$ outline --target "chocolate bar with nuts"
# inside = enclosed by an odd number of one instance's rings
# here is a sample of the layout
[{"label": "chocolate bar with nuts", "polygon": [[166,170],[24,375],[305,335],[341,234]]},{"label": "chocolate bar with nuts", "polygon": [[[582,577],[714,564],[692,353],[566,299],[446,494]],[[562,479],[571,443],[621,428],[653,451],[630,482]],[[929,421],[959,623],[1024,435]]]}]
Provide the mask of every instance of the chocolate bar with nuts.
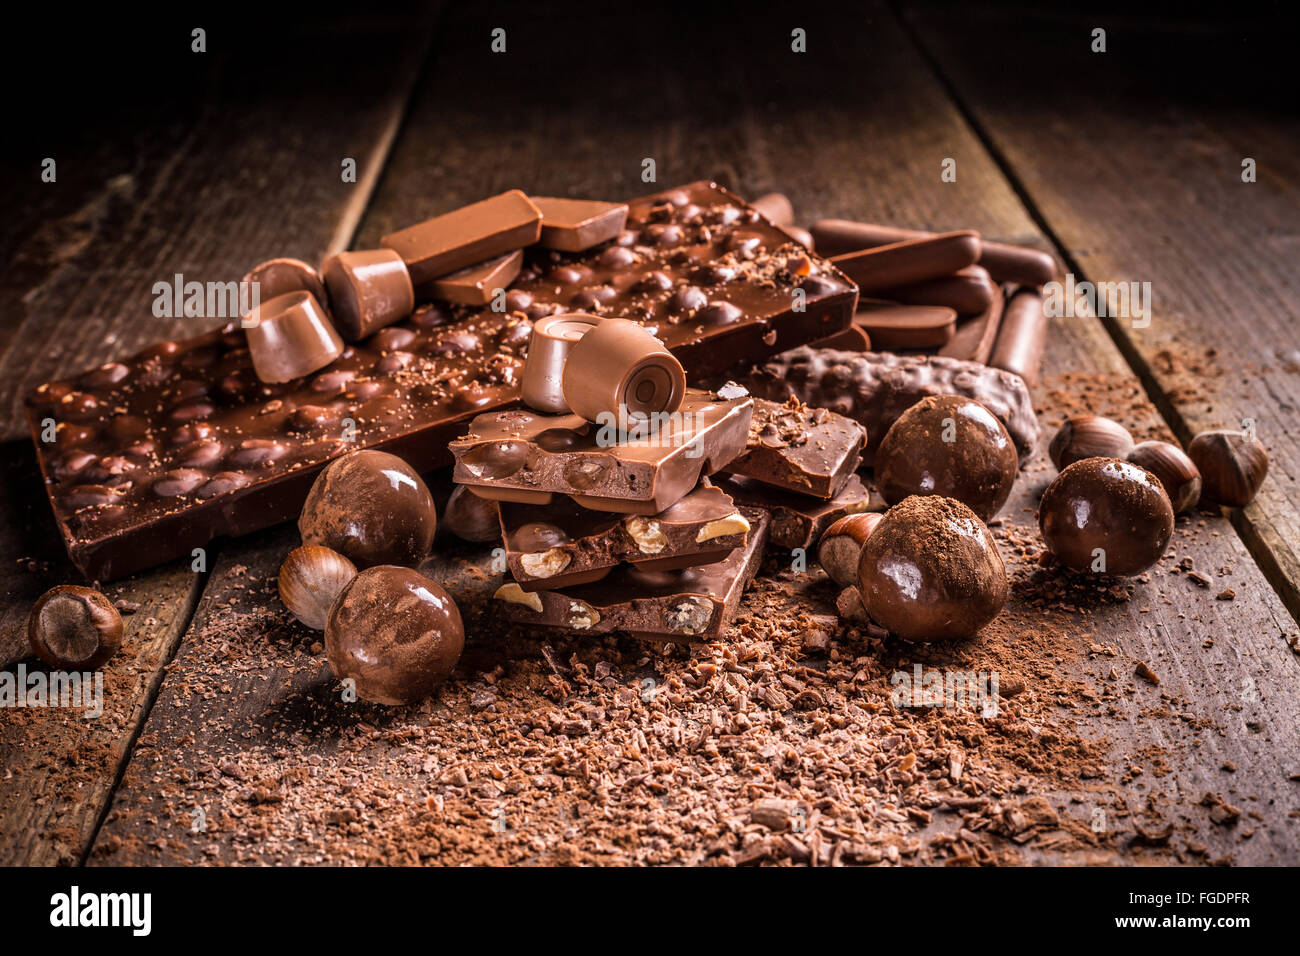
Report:
[{"label": "chocolate bar with nuts", "polygon": [[745,544],[750,525],[726,493],[715,487],[703,484],[657,515],[622,515],[583,508],[562,495],[546,506],[504,502],[500,506],[500,520],[508,567],[523,591],[562,588],[598,581],[624,561],[645,570],[674,570],[723,560],[732,551]]},{"label": "chocolate bar with nuts", "polygon": [[861,450],[867,438],[864,428],[854,420],[822,408],[812,408],[791,397],[784,404],[757,398],[745,451],[724,468],[729,473],[744,476],[775,487],[823,499],[833,498],[844,486],[859,464]]},{"label": "chocolate bar with nuts", "polygon": [[478,416],[470,424],[469,433],[449,445],[456,461],[452,479],[484,498],[547,505],[556,493],[568,495],[580,506],[597,510],[642,515],[656,515],[694,489],[701,477],[713,474],[737,456],[745,445],[754,402],[748,395],[728,399],[704,390],[688,389],[679,410],[641,420],[592,424],[576,414],[548,415],[520,408]]},{"label": "chocolate bar with nuts", "polygon": [[744,590],[761,563],[769,522],[767,514],[757,509],[741,509],[751,527],[746,546],[734,550],[726,559],[706,565],[671,571],[653,571],[627,565],[620,566],[598,582],[556,590],[526,592],[514,581],[501,586],[494,594],[508,620],[524,624],[562,628],[587,634],[602,634],[616,631],[661,640],[702,641],[718,637],[733,617]]},{"label": "chocolate bar with nuts", "polygon": [[799,348],[781,354],[754,369],[745,383],[755,396],[781,402],[791,395],[810,405],[829,409],[859,421],[866,429],[868,438],[863,454],[864,464],[873,464],[875,450],[894,421],[915,403],[930,395],[954,394],[970,398],[985,406],[1006,426],[1023,463],[1037,442],[1039,427],[1027,387],[1019,376],[973,362],[939,356],[903,356],[885,352],[853,352]]},{"label": "chocolate bar with nuts", "polygon": [[858,475],[852,473],[835,498],[825,500],[781,490],[747,478],[731,475],[716,483],[741,506],[761,508],[772,516],[768,542],[775,547],[786,549],[803,548],[806,552],[818,541],[823,531],[844,515],[861,511],[885,510],[887,506],[883,499],[866,486]]}]

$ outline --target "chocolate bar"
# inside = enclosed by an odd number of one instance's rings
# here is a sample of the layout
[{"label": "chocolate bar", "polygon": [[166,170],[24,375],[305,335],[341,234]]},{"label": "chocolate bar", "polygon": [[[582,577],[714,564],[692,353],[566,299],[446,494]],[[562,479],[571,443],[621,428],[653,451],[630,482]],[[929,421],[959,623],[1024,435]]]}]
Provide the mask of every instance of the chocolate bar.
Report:
[{"label": "chocolate bar", "polygon": [[615,423],[595,425],[575,414],[546,415],[519,408],[477,416],[470,424],[468,433],[448,446],[456,461],[452,479],[484,498],[548,505],[555,494],[566,494],[583,507],[629,514],[656,515],[694,488],[701,478],[719,470],[744,450],[754,401],[747,396],[727,399],[706,391],[689,388],[677,413],[637,423],[637,430],[618,428]]},{"label": "chocolate bar", "polygon": [[741,509],[751,528],[746,545],[733,551],[724,561],[673,571],[650,571],[623,564],[598,582],[558,590],[525,592],[516,582],[505,584],[495,592],[506,619],[529,625],[559,627],[590,634],[602,634],[616,631],[663,640],[703,641],[718,637],[733,617],[744,590],[761,563],[769,522],[768,516],[759,509]]},{"label": "chocolate bar", "polygon": [[939,356],[902,356],[890,353],[817,350],[801,347],[779,355],[753,370],[746,383],[754,396],[780,401],[791,395],[810,405],[830,409],[858,421],[866,428],[868,438],[863,454],[864,464],[873,464],[875,451],[888,428],[906,409],[928,395],[953,394],[971,398],[987,407],[1008,429],[1023,463],[1037,442],[1038,424],[1027,387],[1018,376],[976,363]]},{"label": "chocolate bar", "polygon": [[629,209],[626,204],[534,196],[532,200],[542,214],[542,229],[539,242],[543,247],[562,251],[579,252],[614,238],[623,231]]},{"label": "chocolate bar", "polygon": [[887,506],[883,499],[866,486],[857,474],[852,474],[834,498],[826,500],[781,490],[750,479],[737,476],[729,476],[717,481],[717,486],[731,496],[738,505],[759,508],[771,515],[769,541],[772,546],[784,549],[802,548],[806,551],[813,547],[827,528],[844,515],[861,511],[885,510]]},{"label": "chocolate bar", "polygon": [[[243,331],[236,322],[185,341],[160,343],[137,355],[34,390],[27,399],[28,418],[54,514],[73,561],[90,577],[108,580],[178,557],[220,535],[242,535],[296,517],[315,475],[326,462],[348,450],[374,447],[399,455],[422,473],[450,463],[446,447],[472,416],[514,403],[533,320],[571,310],[579,297],[595,297],[603,314],[637,317],[673,351],[694,381],[723,373],[736,361],[751,362],[849,326],[857,291],[836,269],[797,246],[737,198],[711,183],[698,183],[629,202],[628,228],[616,241],[577,256],[536,248],[526,251],[524,269],[505,296],[506,313],[437,302],[365,338],[316,375],[277,385],[261,384],[254,373]],[[810,262],[809,274],[796,277],[784,265],[794,252]],[[804,311],[795,311],[792,293],[798,287],[807,296]]]},{"label": "chocolate bar", "polygon": [[417,287],[459,270],[524,247],[537,241],[542,227],[541,213],[522,191],[510,190],[496,196],[471,204],[381,237],[381,244],[401,255],[410,273],[412,283]]},{"label": "chocolate bar", "polygon": [[727,494],[716,487],[703,484],[656,516],[620,515],[583,508],[564,496],[542,506],[505,502],[500,506],[500,522],[508,567],[524,591],[563,588],[599,580],[624,561],[646,570],[671,570],[721,561],[732,551],[744,545],[750,525]]},{"label": "chocolate bar", "polygon": [[783,489],[824,499],[832,498],[841,490],[860,462],[860,453],[867,436],[862,426],[853,420],[821,408],[810,408],[793,398],[784,403],[756,399],[745,451],[726,466],[725,471]]},{"label": "chocolate bar", "polygon": [[518,275],[522,267],[524,256],[520,249],[444,276],[429,283],[428,288],[430,296],[449,302],[470,305],[484,305],[490,302],[498,289],[505,289]]}]

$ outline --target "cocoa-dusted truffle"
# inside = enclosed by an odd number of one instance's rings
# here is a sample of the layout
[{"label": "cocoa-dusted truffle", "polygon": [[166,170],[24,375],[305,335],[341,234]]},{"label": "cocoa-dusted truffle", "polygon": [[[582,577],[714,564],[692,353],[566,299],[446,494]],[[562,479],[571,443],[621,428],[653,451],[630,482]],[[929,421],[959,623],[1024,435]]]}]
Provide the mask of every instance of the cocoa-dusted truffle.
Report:
[{"label": "cocoa-dusted truffle", "polygon": [[1007,429],[987,408],[971,399],[954,395],[941,395],[924,398],[902,414],[888,430],[875,456],[875,476],[882,496],[893,505],[912,495],[941,495],[961,501],[986,522],[1003,507],[1012,489],[1019,465],[1015,447]]},{"label": "cocoa-dusted truffle", "polygon": [[464,627],[457,605],[439,583],[409,568],[384,565],[363,570],[342,590],[332,606],[325,629],[325,649],[333,671],[340,680],[353,678],[358,696],[369,701],[391,705],[409,704],[427,697],[451,675],[464,647]]},{"label": "cocoa-dusted truffle", "polygon": [[1117,575],[1136,575],[1154,565],[1169,544],[1175,516],[1168,496],[1158,477],[1138,465],[1112,458],[1088,458],[1067,466],[1046,489],[1039,504],[1040,529],[1048,549],[1065,565],[1076,570]]},{"label": "cocoa-dusted truffle", "polygon": [[941,496],[911,496],[889,510],[866,540],[858,566],[858,587],[863,605],[872,619],[902,639],[923,642],[945,641],[971,636],[996,616],[1006,601],[1008,589],[1004,566],[991,533],[970,508],[955,499]]},{"label": "cocoa-dusted truffle", "polygon": [[309,492],[298,523],[304,544],[330,547],[363,568],[380,564],[417,565],[428,556],[436,528],[436,510],[431,494],[420,476],[403,460],[390,454],[373,450],[360,450],[340,457],[322,471]]}]

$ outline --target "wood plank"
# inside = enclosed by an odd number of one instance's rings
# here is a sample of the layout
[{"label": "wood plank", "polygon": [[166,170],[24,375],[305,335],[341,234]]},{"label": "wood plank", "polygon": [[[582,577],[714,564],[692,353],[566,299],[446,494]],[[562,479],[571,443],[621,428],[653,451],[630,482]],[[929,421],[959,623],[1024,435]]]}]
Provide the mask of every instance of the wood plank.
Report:
[{"label": "wood plank", "polygon": [[[1170,553],[1144,580],[1103,592],[1041,569],[1033,507],[1051,472],[1040,449],[997,530],[1013,581],[1013,597],[1000,620],[976,640],[953,648],[916,648],[843,627],[819,651],[809,613],[833,614],[834,591],[818,569],[797,574],[773,554],[726,638],[683,654],[615,638],[593,642],[504,628],[482,601],[495,584],[485,551],[442,545],[427,569],[454,593],[468,622],[467,651],[454,677],[431,702],[397,710],[342,703],[314,634],[293,623],[274,598],[277,565],[296,539],[290,527],[223,554],[187,641],[162,692],[92,855],[92,863],[546,862],[758,862],[805,849],[801,862],[1297,862],[1295,789],[1300,747],[1289,719],[1297,704],[1295,624],[1221,516],[1181,519]],[[657,157],[661,185],[716,174],[744,196],[786,190],[802,222],[833,214],[935,229],[967,227],[1048,248],[1015,195],[885,7],[810,13],[810,57],[785,62],[789,25],[760,15],[664,33],[652,17],[611,56],[598,41],[617,25],[594,10],[510,20],[513,55],[491,59],[479,41],[495,23],[465,8],[444,24],[434,60],[359,236],[360,245],[421,216],[510,187],[605,199],[636,191],[641,157]],[[1145,437],[1164,427],[1104,330],[1091,322],[1059,327],[1036,398],[1045,426],[1082,404],[1117,415]],[[998,720],[894,707],[890,675],[915,664],[999,673],[1005,696]],[[751,825],[753,801],[775,795],[802,802],[810,825],[792,845]],[[561,85],[535,82],[537,64],[571,46],[594,52],[588,71]],[[1235,588],[1237,600],[1219,601],[1174,569],[1183,556]],[[1238,823],[1215,824],[1200,799],[1207,792],[1243,809]],[[768,49],[761,60],[709,57],[716,36],[740,50]],[[1013,839],[1004,814],[1031,813],[1035,821]],[[940,182],[940,161],[959,158],[958,183]],[[1157,688],[1134,676],[1140,661],[1162,678]],[[572,90],[594,91],[590,109],[576,107]],[[918,815],[897,812],[919,791]]]},{"label": "wood plank", "polygon": [[[1292,426],[1300,401],[1300,290],[1294,271],[1300,244],[1300,121],[1289,98],[1293,86],[1282,38],[1269,10],[1249,11],[1233,23],[1126,18],[1110,26],[1110,53],[1092,54],[1088,40],[1094,20],[1040,11],[957,11],[918,5],[912,17],[932,57],[1062,243],[1079,282],[1149,282],[1154,304],[1150,326],[1109,318],[1105,322],[1182,442],[1211,427],[1239,428],[1250,417],[1271,457],[1271,473],[1254,505],[1229,515],[1295,616],[1300,616],[1300,433]],[[998,69],[986,53],[1015,34],[1017,69]],[[1249,156],[1258,162],[1258,181],[1242,183],[1242,160]]]},{"label": "wood plank", "polygon": [[[148,291],[154,281],[178,271],[194,278],[232,279],[263,258],[289,254],[315,261],[346,246],[383,166],[428,42],[431,16],[389,16],[358,19],[345,31],[307,20],[287,45],[275,76],[264,70],[267,37],[219,55],[195,83],[205,91],[184,134],[147,122],[139,137],[165,136],[171,151],[143,164],[108,216],[80,216],[87,228],[74,253],[34,270],[9,270],[4,300],[18,329],[1,361],[4,413],[13,410],[23,389],[57,372],[70,372],[128,353],[168,334],[193,334],[212,321],[152,319]],[[199,598],[207,574],[192,574],[189,562],[179,562],[114,585],[107,593],[142,606],[129,620],[125,651],[106,666],[105,715],[93,721],[58,709],[0,710],[0,750],[6,770],[0,785],[0,863],[73,863],[84,856]],[[0,664],[9,665],[28,654],[24,628],[30,604],[47,588],[79,579],[61,547],[28,439],[6,442],[5,492],[0,507]],[[345,155],[358,159],[358,183],[341,184],[338,164]],[[318,67],[344,55],[357,69],[356,77]],[[93,185],[76,209],[101,202]],[[145,57],[149,49],[130,47],[116,54]]]}]

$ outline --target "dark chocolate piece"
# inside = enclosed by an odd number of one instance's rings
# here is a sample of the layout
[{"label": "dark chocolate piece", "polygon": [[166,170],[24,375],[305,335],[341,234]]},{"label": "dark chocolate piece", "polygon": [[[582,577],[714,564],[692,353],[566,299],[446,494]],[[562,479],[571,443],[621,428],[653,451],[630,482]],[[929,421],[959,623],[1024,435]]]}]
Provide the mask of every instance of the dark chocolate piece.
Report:
[{"label": "dark chocolate piece", "polygon": [[532,201],[542,214],[542,227],[539,243],[546,248],[570,252],[584,251],[618,236],[624,228],[628,213],[628,204],[561,198],[533,196]]},{"label": "dark chocolate piece", "polygon": [[562,496],[543,506],[504,502],[500,507],[501,534],[505,544],[507,562],[513,576],[525,591],[562,588],[602,579],[620,563],[629,562],[649,571],[682,568],[721,561],[733,550],[744,545],[750,525],[726,493],[716,487],[701,485],[658,515],[620,515],[587,509]]},{"label": "dark chocolate piece", "polygon": [[940,306],[950,308],[962,316],[973,316],[983,314],[994,300],[997,288],[983,268],[978,266],[969,266],[952,274],[896,287],[876,291],[874,295],[879,298],[909,305]]},{"label": "dark chocolate piece", "polygon": [[690,389],[676,414],[650,420],[641,431],[620,431],[611,425],[595,425],[574,414],[550,416],[519,408],[479,416],[470,423],[469,433],[448,446],[456,460],[452,479],[486,498],[547,505],[556,493],[570,495],[580,505],[597,510],[649,515],[661,512],[738,455],[744,447],[754,406],[750,397],[723,399],[712,393]]},{"label": "dark chocolate piece", "polygon": [[433,280],[421,289],[422,293],[427,291],[429,297],[463,305],[484,305],[489,303],[497,292],[508,287],[518,275],[522,267],[524,254],[520,249]]},{"label": "dark chocolate piece", "polygon": [[771,514],[770,544],[785,549],[801,548],[808,551],[830,525],[844,515],[861,511],[883,511],[887,506],[880,496],[867,488],[858,475],[852,474],[834,499],[825,500],[780,490],[746,478],[731,475],[715,483],[740,505],[760,508]]},{"label": "dark chocolate piece", "polygon": [[841,352],[800,348],[784,353],[755,369],[746,382],[754,396],[780,401],[792,395],[813,406],[827,408],[854,419],[866,427],[868,438],[863,454],[864,464],[873,464],[876,449],[888,429],[905,410],[928,395],[953,394],[972,398],[990,410],[1007,427],[1022,463],[1036,444],[1039,428],[1028,389],[1018,376],[979,364],[940,356],[902,356],[886,352]]},{"label": "dark chocolate piece", "polygon": [[[828,263],[800,249],[807,271],[797,276],[785,269],[793,244],[733,195],[710,183],[697,183],[629,202],[629,226],[618,242],[577,256],[533,248],[525,253],[526,267],[506,295],[507,314],[441,303],[416,309],[414,314],[356,343],[317,375],[276,386],[258,382],[238,322],[181,342],[162,342],[129,359],[105,364],[78,377],[41,386],[27,397],[28,417],[57,524],[75,564],[92,579],[109,580],[185,555],[220,535],[241,535],[296,517],[316,474],[326,462],[351,449],[375,447],[401,456],[421,474],[451,463],[445,444],[460,434],[472,416],[514,403],[533,319],[574,309],[574,300],[597,290],[606,314],[636,317],[662,339],[695,381],[723,373],[736,361],[752,362],[848,326],[857,295],[851,284]],[[795,312],[791,294],[797,286],[806,293],[806,309]],[[46,418],[56,423],[56,441],[43,442]]]},{"label": "dark chocolate piece", "polygon": [[1041,296],[1036,289],[1021,288],[1015,291],[1008,291],[999,330],[988,364],[1017,374],[1030,385],[1037,381],[1048,331],[1049,319],[1045,313]]},{"label": "dark chocolate piece", "polygon": [[1001,322],[1004,302],[1001,288],[993,284],[991,301],[986,309],[978,315],[961,321],[951,339],[939,349],[938,355],[985,364],[989,362]]},{"label": "dark chocolate piece", "polygon": [[823,499],[833,498],[843,487],[860,463],[860,452],[868,436],[858,422],[822,408],[808,407],[792,397],[783,404],[757,398],[745,451],[725,467],[725,471],[783,489]]},{"label": "dark chocolate piece", "polygon": [[522,191],[516,189],[476,202],[382,237],[380,243],[400,254],[408,267],[413,284],[418,287],[454,272],[534,243],[540,236],[542,223],[540,211]]},{"label": "dark chocolate piece", "polygon": [[853,326],[826,338],[809,343],[810,348],[845,350],[850,351],[869,351],[873,348],[869,334],[854,322]]},{"label": "dark chocolate piece", "polygon": [[622,565],[598,582],[558,590],[526,592],[515,582],[501,586],[495,594],[507,619],[525,624],[558,627],[596,635],[615,631],[665,640],[700,641],[719,637],[735,613],[744,590],[761,563],[769,522],[768,516],[759,509],[741,509],[752,527],[745,547],[735,549],[726,559],[715,563],[673,571],[652,571]]},{"label": "dark chocolate piece", "polygon": [[854,327],[863,330],[877,350],[924,349],[942,347],[952,338],[956,327],[957,313],[949,308],[934,306],[901,305],[874,300],[860,300],[859,308],[854,318]]}]

